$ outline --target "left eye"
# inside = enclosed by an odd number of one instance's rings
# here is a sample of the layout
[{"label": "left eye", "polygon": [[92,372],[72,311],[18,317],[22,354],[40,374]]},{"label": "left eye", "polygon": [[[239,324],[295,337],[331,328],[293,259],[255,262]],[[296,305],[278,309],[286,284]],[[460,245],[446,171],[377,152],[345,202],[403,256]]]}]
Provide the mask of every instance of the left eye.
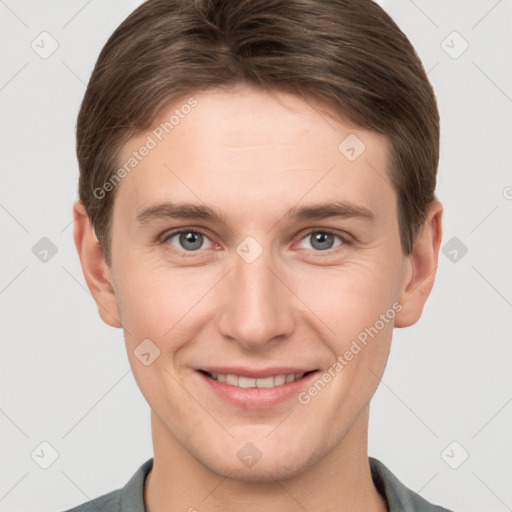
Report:
[{"label": "left eye", "polygon": [[[325,251],[341,245],[344,241],[341,236],[329,231],[319,230],[308,233],[301,241],[310,240],[310,246],[304,248],[309,249],[314,249],[318,251]],[[333,245],[336,238],[341,242],[335,246]]]}]

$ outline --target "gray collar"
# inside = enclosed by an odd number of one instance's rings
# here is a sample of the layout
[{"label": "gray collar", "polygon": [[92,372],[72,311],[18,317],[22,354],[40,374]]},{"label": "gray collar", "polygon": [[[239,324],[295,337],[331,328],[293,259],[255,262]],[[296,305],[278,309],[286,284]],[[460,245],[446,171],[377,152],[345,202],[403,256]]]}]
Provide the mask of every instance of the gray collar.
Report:
[{"label": "gray collar", "polygon": [[[375,458],[370,457],[369,461],[373,481],[377,489],[387,502],[389,512],[450,512],[449,510],[432,504],[428,502],[416,493],[404,486],[398,479],[385,465]],[[153,458],[146,461],[136,472],[124,487],[120,491],[120,503],[122,512],[146,512],[144,506],[143,500],[145,479],[153,465]]]}]

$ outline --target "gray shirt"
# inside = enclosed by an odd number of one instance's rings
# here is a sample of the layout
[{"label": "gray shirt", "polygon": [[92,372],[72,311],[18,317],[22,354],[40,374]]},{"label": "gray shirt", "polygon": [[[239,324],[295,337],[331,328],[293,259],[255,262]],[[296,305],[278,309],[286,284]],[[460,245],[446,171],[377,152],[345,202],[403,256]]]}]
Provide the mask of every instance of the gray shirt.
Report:
[{"label": "gray shirt", "polygon": [[[403,485],[384,464],[370,456],[369,460],[373,481],[377,489],[387,501],[389,512],[452,512],[447,509],[431,504],[414,492]],[[145,478],[153,466],[153,457],[142,465],[123,488],[113,491],[64,512],[146,512],[143,498]]]}]

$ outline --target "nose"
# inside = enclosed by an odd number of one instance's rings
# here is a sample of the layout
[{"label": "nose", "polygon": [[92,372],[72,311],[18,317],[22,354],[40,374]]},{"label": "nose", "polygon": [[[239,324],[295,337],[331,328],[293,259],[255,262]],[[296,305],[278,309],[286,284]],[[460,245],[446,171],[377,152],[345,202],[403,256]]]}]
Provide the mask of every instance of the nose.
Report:
[{"label": "nose", "polygon": [[237,254],[234,254],[234,267],[227,277],[223,289],[220,306],[218,310],[218,327],[221,334],[226,338],[241,345],[246,351],[261,351],[271,347],[290,336],[295,328],[294,307],[294,296],[292,292],[287,286],[285,273],[275,269],[271,259],[270,251],[264,251],[257,259],[249,263]]}]

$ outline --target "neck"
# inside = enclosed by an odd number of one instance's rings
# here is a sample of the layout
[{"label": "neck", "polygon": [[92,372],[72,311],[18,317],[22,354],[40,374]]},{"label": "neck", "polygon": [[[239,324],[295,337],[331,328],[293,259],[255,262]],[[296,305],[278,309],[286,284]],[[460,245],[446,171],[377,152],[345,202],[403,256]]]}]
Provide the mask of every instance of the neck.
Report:
[{"label": "neck", "polygon": [[372,480],[367,452],[368,409],[365,409],[340,444],[333,448],[326,456],[310,464],[301,472],[289,478],[278,480],[269,475],[268,481],[245,481],[233,479],[213,472],[194,457],[174,438],[154,413],[151,413],[154,454],[153,467],[146,480],[144,499],[147,512],[160,512],[177,510],[207,512],[234,512],[243,508],[244,512],[258,512],[263,509],[269,512],[293,512],[299,508],[324,512],[350,512],[362,510],[370,512],[387,512],[386,500],[377,492]]}]

